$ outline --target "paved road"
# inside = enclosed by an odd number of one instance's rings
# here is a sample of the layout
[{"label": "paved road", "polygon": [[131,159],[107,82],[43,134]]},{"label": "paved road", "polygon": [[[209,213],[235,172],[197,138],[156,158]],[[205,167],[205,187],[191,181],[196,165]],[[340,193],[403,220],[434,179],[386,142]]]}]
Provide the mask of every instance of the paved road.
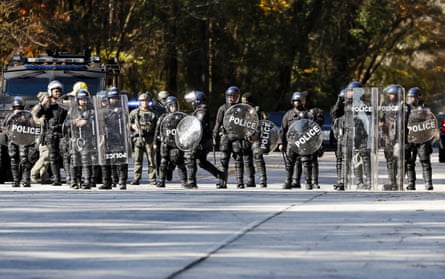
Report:
[{"label": "paved road", "polygon": [[321,189],[316,191],[295,190],[287,191],[281,189],[284,173],[282,160],[279,153],[266,157],[270,184],[267,189],[256,188],[237,190],[232,179],[227,190],[216,190],[213,178],[199,171],[200,188],[196,190],[183,190],[176,180],[161,190],[147,184],[131,186],[125,191],[71,190],[66,186],[33,185],[30,189],[13,189],[10,184],[0,186],[0,278],[445,278],[445,165],[437,163],[437,152],[433,158],[435,191],[429,192],[422,189],[420,178],[417,192],[352,191],[332,192],[332,185],[335,181],[335,165],[332,152],[328,152],[320,161]]}]

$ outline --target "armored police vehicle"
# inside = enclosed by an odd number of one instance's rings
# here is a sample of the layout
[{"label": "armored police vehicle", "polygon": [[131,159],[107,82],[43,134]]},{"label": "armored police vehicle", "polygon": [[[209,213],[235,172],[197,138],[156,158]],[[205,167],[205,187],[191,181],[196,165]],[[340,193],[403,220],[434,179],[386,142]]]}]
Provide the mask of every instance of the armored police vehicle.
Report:
[{"label": "armored police vehicle", "polygon": [[37,94],[40,92],[46,92],[48,83],[53,80],[58,80],[64,85],[64,94],[71,92],[74,84],[79,81],[85,82],[88,86],[89,92],[93,94],[110,86],[117,86],[117,80],[120,70],[117,59],[112,59],[103,64],[98,56],[92,56],[88,51],[81,54],[70,54],[65,52],[47,51],[48,52],[37,57],[28,57],[15,55],[9,63],[3,67],[1,76],[0,101],[0,153],[1,157],[0,166],[0,184],[10,179],[9,164],[10,160],[8,155],[6,129],[3,125],[6,115],[11,112],[13,100],[16,96],[20,96],[24,98],[26,102],[25,110],[30,110],[38,101]]}]

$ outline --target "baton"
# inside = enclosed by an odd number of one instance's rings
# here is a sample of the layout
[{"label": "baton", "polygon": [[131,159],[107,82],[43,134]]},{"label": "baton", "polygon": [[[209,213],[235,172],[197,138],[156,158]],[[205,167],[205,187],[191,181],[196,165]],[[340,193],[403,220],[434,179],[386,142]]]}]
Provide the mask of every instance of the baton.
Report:
[{"label": "baton", "polygon": [[286,156],[285,151],[281,151],[283,160],[284,162],[285,167],[287,170],[287,154]]},{"label": "baton", "polygon": [[215,166],[216,164],[216,154],[215,145],[213,145],[213,162]]},{"label": "baton", "polygon": [[215,166],[216,164],[216,146],[215,148],[216,144],[216,139],[214,136],[212,139],[213,158],[213,162]]}]

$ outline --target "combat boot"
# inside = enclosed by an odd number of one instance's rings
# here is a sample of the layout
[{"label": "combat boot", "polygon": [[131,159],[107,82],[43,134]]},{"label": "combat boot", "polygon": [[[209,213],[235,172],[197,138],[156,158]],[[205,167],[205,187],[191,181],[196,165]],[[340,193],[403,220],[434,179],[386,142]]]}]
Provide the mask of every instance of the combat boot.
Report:
[{"label": "combat boot", "polygon": [[103,190],[111,190],[112,188],[111,184],[104,184],[100,186],[99,185],[98,189]]},{"label": "combat boot", "polygon": [[223,172],[220,171],[218,175],[219,181],[216,186],[217,186],[217,189],[226,189],[227,187],[227,175]]},{"label": "combat boot", "polygon": [[415,183],[413,182],[409,182],[407,188],[405,189],[412,191],[416,190]]},{"label": "combat boot", "polygon": [[334,190],[339,191],[345,191],[344,183],[339,183],[335,185],[334,186]]},{"label": "combat boot", "polygon": [[129,184],[134,185],[139,185],[140,184],[139,179],[136,179],[134,180]]},{"label": "combat boot", "polygon": [[165,180],[161,179],[157,182],[156,187],[161,188],[165,188]]},{"label": "combat boot", "polygon": [[256,185],[254,177],[249,177],[248,181],[246,185],[246,187],[256,187]]}]

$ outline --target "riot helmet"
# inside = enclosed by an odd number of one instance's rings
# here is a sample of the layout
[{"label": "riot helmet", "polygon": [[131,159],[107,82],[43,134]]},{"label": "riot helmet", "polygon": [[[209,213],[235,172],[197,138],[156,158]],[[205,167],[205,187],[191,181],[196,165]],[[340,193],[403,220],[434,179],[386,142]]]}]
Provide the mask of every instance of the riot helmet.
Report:
[{"label": "riot helmet", "polygon": [[143,93],[139,95],[138,99],[139,103],[139,107],[145,110],[145,109],[149,109],[147,108],[152,105],[152,100],[151,96],[147,93]]},{"label": "riot helmet", "polygon": [[118,98],[120,94],[119,90],[115,87],[110,87],[107,91],[107,95],[108,99],[114,98]]},{"label": "riot helmet", "polygon": [[51,97],[53,97],[52,92],[54,89],[60,89],[60,95],[63,91],[63,87],[62,83],[56,80],[51,81],[48,85],[47,92],[48,90],[48,95]]},{"label": "riot helmet", "polygon": [[185,101],[189,103],[192,103],[194,108],[197,108],[199,105],[204,104],[206,97],[204,93],[203,92],[194,90],[188,93],[184,96]]},{"label": "riot helmet", "polygon": [[83,89],[88,90],[88,86],[85,82],[81,81],[77,81],[79,82],[74,83],[73,88],[73,93],[77,95],[77,91],[78,93],[80,89]]},{"label": "riot helmet", "polygon": [[165,103],[166,109],[168,113],[171,113],[179,111],[179,107],[178,105],[177,98],[173,96],[168,96],[165,101]]},{"label": "riot helmet", "polygon": [[349,100],[353,99],[354,91],[355,88],[361,88],[363,87],[361,83],[357,81],[353,81],[349,83],[345,89],[345,98],[347,98]]},{"label": "riot helmet", "polygon": [[361,83],[357,81],[353,81],[349,83],[346,88],[347,89],[361,88],[363,87]]},{"label": "riot helmet", "polygon": [[291,103],[295,108],[299,110],[303,110],[304,108],[304,100],[306,96],[307,95],[301,92],[295,92],[292,94]]},{"label": "riot helmet", "polygon": [[138,100],[139,101],[146,101],[150,102],[151,100],[151,98],[149,94],[147,93],[143,93],[139,95]]},{"label": "riot helmet", "polygon": [[407,95],[408,99],[407,103],[412,105],[417,106],[419,102],[419,97],[421,93],[419,88],[418,87],[414,87],[409,89]]},{"label": "riot helmet", "polygon": [[98,98],[102,101],[107,99],[107,92],[104,90],[100,90],[102,91],[97,92],[97,94],[96,94]]},{"label": "riot helmet", "polygon": [[383,89],[383,93],[387,95],[390,102],[395,102],[402,96],[403,92],[403,88],[401,85],[397,84],[390,84],[385,88]]},{"label": "riot helmet", "polygon": [[119,88],[118,90],[116,87],[110,87],[107,91],[108,102],[110,106],[114,106],[112,107],[118,106],[120,94]]},{"label": "riot helmet", "polygon": [[231,105],[239,102],[240,91],[238,87],[236,86],[230,86],[225,92],[226,100],[226,104],[227,104]]},{"label": "riot helmet", "polygon": [[407,95],[409,97],[418,97],[416,98],[420,97],[421,93],[420,88],[416,87],[413,87],[409,89]]},{"label": "riot helmet", "polygon": [[401,86],[398,84],[392,84],[383,89],[383,91],[385,94],[392,95],[400,96],[400,94],[403,90],[402,86]]},{"label": "riot helmet", "polygon": [[167,104],[166,103],[166,100],[168,96],[169,98],[169,93],[166,91],[160,91],[157,96],[158,102],[159,102],[163,105]]},{"label": "riot helmet", "polygon": [[303,100],[305,97],[305,95],[301,92],[294,92],[292,95],[291,100],[291,104],[294,104],[295,101],[298,101],[303,102]]},{"label": "riot helmet", "polygon": [[100,104],[102,108],[103,107],[107,105],[108,104],[108,100],[107,93],[105,90],[100,90],[102,91],[97,92],[96,96],[97,96],[99,102],[100,100]]},{"label": "riot helmet", "polygon": [[13,109],[16,109],[23,110],[26,104],[25,100],[21,97],[15,97],[12,104]]},{"label": "riot helmet", "polygon": [[76,99],[77,101],[82,100],[88,100],[89,94],[89,92],[85,89],[79,89],[79,90],[76,95]]}]

